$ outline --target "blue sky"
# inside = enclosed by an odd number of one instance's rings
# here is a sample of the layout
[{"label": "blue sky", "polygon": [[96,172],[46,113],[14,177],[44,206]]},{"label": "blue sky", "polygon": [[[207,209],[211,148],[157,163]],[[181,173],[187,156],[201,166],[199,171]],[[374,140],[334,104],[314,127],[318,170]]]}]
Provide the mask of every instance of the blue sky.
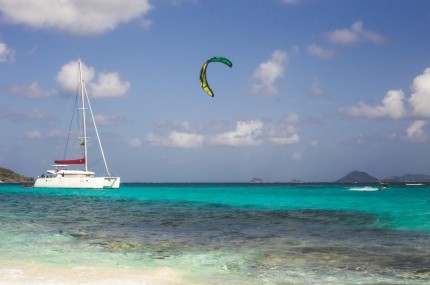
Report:
[{"label": "blue sky", "polygon": [[[245,182],[257,177],[273,182],[297,179],[305,181],[332,181],[354,170],[361,170],[379,178],[410,173],[430,174],[430,2],[418,0],[343,1],[295,0],[118,0],[54,1],[0,0],[0,165],[28,176],[36,177],[50,167],[54,159],[61,158],[73,103],[76,61],[81,58],[85,65],[85,76],[110,170],[125,182]],[[207,76],[216,97],[210,98],[199,86],[199,72],[203,63],[212,56],[225,56],[234,63],[231,69],[220,63],[209,64]]]}]

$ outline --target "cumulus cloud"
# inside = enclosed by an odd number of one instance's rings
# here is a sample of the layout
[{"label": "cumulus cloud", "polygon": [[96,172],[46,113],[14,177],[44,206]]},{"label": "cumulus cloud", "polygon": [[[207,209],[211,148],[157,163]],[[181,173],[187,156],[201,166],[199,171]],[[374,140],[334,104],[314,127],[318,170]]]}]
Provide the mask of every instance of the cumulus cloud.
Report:
[{"label": "cumulus cloud", "polygon": [[31,131],[30,131],[25,134],[25,138],[30,139],[37,139],[41,138],[41,133],[37,130],[33,130]]},{"label": "cumulus cloud", "polygon": [[407,113],[404,104],[405,96],[402,90],[390,90],[384,98],[381,104],[376,106],[369,106],[363,102],[359,102],[357,106],[350,107],[346,108],[341,108],[340,111],[346,115],[353,117],[362,117],[374,119],[375,118],[386,118],[399,119],[405,117]]},{"label": "cumulus cloud", "polygon": [[337,44],[354,44],[360,42],[369,42],[377,44],[385,43],[385,38],[377,33],[369,30],[364,29],[364,25],[362,21],[357,21],[352,24],[350,28],[344,28],[335,30],[326,34],[327,39],[331,42]]},{"label": "cumulus cloud", "polygon": [[312,55],[316,56],[323,59],[329,59],[334,57],[335,56],[335,52],[332,50],[325,48],[322,47],[316,44],[310,44],[307,48],[307,52]]},{"label": "cumulus cloud", "polygon": [[[57,82],[63,90],[70,92],[76,92],[77,84],[79,80],[78,75],[78,61],[70,61],[61,67],[60,71],[57,74],[56,78]],[[90,82],[94,78],[95,72],[93,67],[87,67],[85,63],[82,63],[82,73],[85,81]]]},{"label": "cumulus cloud", "polygon": [[14,61],[15,51],[12,49],[8,48],[6,44],[2,42],[0,42],[0,63],[5,62],[12,62]]},{"label": "cumulus cloud", "polygon": [[[130,82],[121,80],[121,79],[118,73],[114,72],[108,73],[97,73],[93,67],[89,67],[82,63],[82,71],[84,79],[87,84],[88,92],[93,98],[116,97],[120,97],[125,95],[130,87]],[[58,83],[63,90],[70,92],[76,92],[76,90],[78,79],[78,61],[70,61],[61,68],[56,77]],[[92,80],[96,78],[95,82]]]},{"label": "cumulus cloud", "polygon": [[94,118],[96,122],[97,125],[107,125],[111,126],[123,121],[123,119],[117,116],[96,115],[95,115]]},{"label": "cumulus cloud", "polygon": [[5,21],[14,24],[22,24],[37,29],[53,29],[63,31],[77,35],[97,35],[114,29],[119,25],[144,16],[151,10],[151,6],[148,0],[64,0],[60,1],[56,0],[30,1],[26,0],[0,0],[0,11]]},{"label": "cumulus cloud", "polygon": [[238,121],[236,124],[235,130],[221,133],[212,138],[211,142],[218,145],[231,146],[255,146],[267,143],[279,145],[286,145],[299,143],[300,139],[297,128],[294,124],[297,122],[298,118],[295,113],[276,122],[269,121],[263,122],[262,120]]},{"label": "cumulus cloud", "polygon": [[91,93],[94,98],[113,97],[120,97],[126,94],[126,93],[130,87],[130,83],[127,81],[122,81],[118,73],[114,72],[112,73],[98,73],[97,82],[90,82]]},{"label": "cumulus cloud", "polygon": [[417,142],[418,141],[422,141],[426,139],[426,135],[423,129],[426,126],[427,122],[423,120],[416,120],[407,128],[406,133],[406,137],[408,140]]},{"label": "cumulus cloud", "polygon": [[202,146],[204,142],[204,136],[198,133],[192,129],[191,124],[187,121],[182,122],[178,124],[172,123],[166,121],[162,121],[157,124],[156,129],[148,134],[145,139],[152,145],[156,146],[174,148],[198,148]]},{"label": "cumulus cloud", "polygon": [[203,128],[204,132],[198,132],[192,129],[190,122],[184,122],[180,124],[173,124],[165,122],[160,123],[155,130],[146,136],[146,140],[153,146],[185,148],[197,148],[206,144],[211,145],[239,147],[250,146],[258,146],[263,144],[284,145],[294,144],[298,143],[300,139],[296,125],[299,120],[297,114],[292,114],[275,122],[267,120],[263,122],[262,120],[237,121],[234,126],[234,130],[228,130],[224,124],[215,128]]},{"label": "cumulus cloud", "polygon": [[133,148],[140,148],[142,146],[142,142],[141,139],[138,138],[134,138],[128,141],[128,145]]},{"label": "cumulus cloud", "polygon": [[197,148],[202,146],[204,138],[203,136],[195,133],[187,132],[176,131],[172,131],[166,135],[168,136],[163,136],[162,134],[154,133],[149,133],[146,137],[150,144],[154,146],[170,147],[177,148]]},{"label": "cumulus cloud", "polygon": [[280,120],[276,122],[265,122],[262,137],[264,140],[273,144],[282,145],[296,144],[296,143],[300,142],[300,137],[299,137],[297,128],[295,125],[298,121],[298,116],[295,114],[293,114]]},{"label": "cumulus cloud", "polygon": [[269,60],[260,64],[258,68],[255,70],[251,80],[251,92],[256,94],[260,94],[270,96],[278,95],[279,91],[276,86],[276,82],[283,77],[288,57],[287,53],[279,50],[275,50]]},{"label": "cumulus cloud", "polygon": [[58,92],[55,90],[46,91],[40,86],[38,82],[34,81],[28,86],[23,86],[25,87],[14,85],[10,85],[12,86],[7,87],[7,92],[13,95],[34,98],[48,97],[56,95]]},{"label": "cumulus cloud", "polygon": [[411,88],[411,96],[409,100],[410,105],[412,109],[412,114],[416,116],[423,117],[430,117],[430,68],[427,68],[422,74],[416,77],[413,81]]},{"label": "cumulus cloud", "polygon": [[388,92],[380,105],[374,106],[370,106],[363,102],[359,102],[357,106],[338,109],[347,116],[356,117],[361,117],[373,119],[376,118],[386,118],[399,119],[407,117],[424,118],[430,118],[430,68],[426,68],[423,73],[415,77],[410,88],[411,92],[409,99],[405,99],[405,96],[402,90],[392,90]]},{"label": "cumulus cloud", "polygon": [[234,131],[226,132],[217,135],[212,139],[213,143],[218,145],[237,146],[249,146],[258,145],[262,143],[261,138],[260,140],[259,136],[262,132],[263,124],[260,120],[255,120],[251,121],[239,121],[236,123],[236,127]]},{"label": "cumulus cloud", "polygon": [[233,131],[222,132],[211,137],[211,143],[218,145],[239,147],[242,146],[255,146],[267,143],[278,145],[286,145],[299,143],[300,139],[297,128],[295,125],[298,121],[298,117],[296,114],[292,114],[275,122],[271,121],[254,120],[246,121],[238,121]]}]

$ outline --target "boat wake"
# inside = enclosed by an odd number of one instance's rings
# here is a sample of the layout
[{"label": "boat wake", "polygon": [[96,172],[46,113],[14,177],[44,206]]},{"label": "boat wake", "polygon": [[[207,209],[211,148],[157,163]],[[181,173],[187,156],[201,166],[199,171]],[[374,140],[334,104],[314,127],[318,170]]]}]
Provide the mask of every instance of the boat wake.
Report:
[{"label": "boat wake", "polygon": [[347,188],[347,190],[352,191],[377,191],[381,190],[377,187],[363,186],[365,187],[351,187]]}]

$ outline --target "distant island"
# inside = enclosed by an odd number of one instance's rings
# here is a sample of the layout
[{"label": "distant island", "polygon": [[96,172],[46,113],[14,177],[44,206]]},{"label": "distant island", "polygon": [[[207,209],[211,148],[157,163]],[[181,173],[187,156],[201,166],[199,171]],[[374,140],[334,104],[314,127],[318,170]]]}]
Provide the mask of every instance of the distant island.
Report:
[{"label": "distant island", "polygon": [[402,176],[392,176],[380,179],[374,177],[370,175],[365,172],[357,171],[352,171],[343,177],[337,180],[333,181],[333,183],[376,183],[380,181],[385,181],[391,183],[419,183],[430,182],[430,175],[418,174],[406,174]]},{"label": "distant island", "polygon": [[[400,176],[392,176],[380,179],[372,176],[365,172],[361,171],[352,171],[346,175],[332,182],[320,181],[322,183],[342,183],[346,184],[351,183],[377,183],[380,181],[385,181],[389,183],[430,183],[430,175],[420,174],[407,174]],[[24,176],[17,173],[11,170],[6,168],[0,167],[0,183],[17,183],[34,182],[34,178]],[[264,180],[264,179],[255,177],[249,183],[271,183]],[[305,183],[307,182],[295,179],[291,179],[288,183]],[[285,182],[276,182],[279,183],[287,183]]]},{"label": "distant island", "polygon": [[354,171],[349,173],[343,177],[337,180],[333,181],[335,183],[376,183],[380,180],[376,178],[372,176],[371,176],[365,172],[358,171]]},{"label": "distant island", "polygon": [[385,178],[384,179],[385,181],[393,183],[419,183],[430,182],[430,175],[418,174],[406,174],[402,176],[393,176]]},{"label": "distant island", "polygon": [[23,176],[12,171],[12,170],[0,167],[0,183],[16,183],[31,182],[35,180],[32,178]]}]

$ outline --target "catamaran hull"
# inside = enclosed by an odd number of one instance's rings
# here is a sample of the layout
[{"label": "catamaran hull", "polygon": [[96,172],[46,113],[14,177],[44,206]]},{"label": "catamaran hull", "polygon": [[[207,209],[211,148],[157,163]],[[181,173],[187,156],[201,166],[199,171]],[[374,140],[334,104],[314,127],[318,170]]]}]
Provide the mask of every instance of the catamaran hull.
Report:
[{"label": "catamaran hull", "polygon": [[38,188],[64,188],[87,189],[118,189],[120,185],[120,177],[97,177],[79,178],[75,178],[53,177],[51,178],[38,178],[35,182],[33,187]]}]

